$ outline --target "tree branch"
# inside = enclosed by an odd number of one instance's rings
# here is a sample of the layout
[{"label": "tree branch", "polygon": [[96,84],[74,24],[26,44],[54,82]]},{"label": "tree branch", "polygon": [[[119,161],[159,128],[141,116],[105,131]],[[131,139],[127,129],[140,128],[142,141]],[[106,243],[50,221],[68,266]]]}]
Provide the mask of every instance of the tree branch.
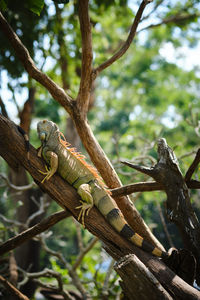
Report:
[{"label": "tree branch", "polygon": [[121,57],[123,56],[130,46],[135,36],[137,28],[144,10],[147,4],[148,4],[153,1],[152,0],[146,1],[148,0],[143,0],[137,12],[132,25],[128,36],[127,39],[122,46],[113,56],[96,68],[93,70],[95,76],[99,75],[97,74],[99,73],[109,66]]},{"label": "tree branch", "polygon": [[150,182],[141,182],[120,187],[121,188],[116,188],[111,190],[112,196],[113,198],[118,197],[124,195],[129,195],[133,193],[138,192],[153,191],[164,190],[164,187],[160,184],[156,182],[152,181]]},{"label": "tree branch", "polygon": [[46,88],[55,99],[70,113],[71,113],[72,109],[72,99],[65,92],[62,88],[61,88],[52,80],[45,74],[38,69],[35,65],[27,49],[23,44],[19,38],[7,22],[3,15],[2,15],[0,11],[0,27],[11,44],[17,55],[20,60],[24,66],[29,75],[37,81]]},{"label": "tree branch", "polygon": [[70,215],[69,211],[64,210],[66,211],[62,211],[55,213],[48,217],[44,219],[40,222],[28,229],[20,233],[16,236],[11,238],[4,243],[0,245],[0,255],[2,255],[8,252],[9,251],[14,249],[35,236],[46,230],[57,223]]},{"label": "tree branch", "polygon": [[[161,184],[157,182],[153,181],[148,181],[150,182],[140,182],[123,186],[118,188],[111,189],[112,197],[114,197],[114,198],[132,194],[132,193],[141,192],[159,191],[163,191],[164,190],[164,186]],[[195,180],[190,180],[186,182],[188,188],[191,189],[200,189],[200,182]]]},{"label": "tree branch", "polygon": [[91,27],[89,15],[89,0],[79,0],[78,5],[79,18],[82,41],[82,61],[81,74],[81,78],[78,96],[77,99],[77,105],[79,109],[85,117],[88,111],[92,81],[91,75],[92,71],[92,61],[93,57],[92,50],[92,40]]},{"label": "tree branch", "polygon": [[15,298],[15,299],[24,300],[29,300],[28,297],[27,297],[23,294],[8,281],[3,277],[0,274],[0,282]]}]

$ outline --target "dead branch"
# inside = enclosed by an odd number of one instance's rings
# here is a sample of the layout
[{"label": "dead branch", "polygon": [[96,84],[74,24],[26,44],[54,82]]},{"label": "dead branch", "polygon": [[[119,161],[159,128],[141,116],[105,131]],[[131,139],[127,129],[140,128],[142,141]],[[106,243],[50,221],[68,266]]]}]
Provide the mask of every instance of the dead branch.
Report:
[{"label": "dead branch", "polygon": [[[115,265],[115,269],[122,279],[122,283],[121,281],[120,284],[126,297],[131,300],[136,300],[141,298],[141,291],[147,289],[152,292],[150,296],[148,293],[142,295],[142,299],[147,300],[151,299],[152,300],[165,299],[171,300],[173,299],[154,276],[146,267],[135,255],[131,254],[124,257],[119,260]],[[135,273],[134,274],[134,282],[131,278],[131,274]]]},{"label": "dead branch", "polygon": [[127,39],[122,46],[113,56],[96,68],[95,68],[93,72],[95,77],[102,71],[106,68],[108,67],[117,60],[124,55],[130,46],[135,36],[138,25],[141,19],[141,17],[146,6],[148,4],[153,1],[149,0],[150,1],[144,0],[143,0],[137,12],[132,25],[128,36]]},{"label": "dead branch", "polygon": [[[160,184],[164,186],[165,191],[167,195],[166,213],[168,218],[171,222],[174,222],[179,230],[185,248],[192,252],[197,262],[197,270],[196,279],[198,284],[200,280],[200,224],[197,218],[190,201],[190,195],[187,186],[180,170],[178,162],[176,157],[173,151],[167,144],[165,139],[159,139],[158,142],[158,161],[156,165],[150,168],[134,165],[126,161],[125,164],[137,170],[150,176]],[[199,156],[192,165],[196,168]]]}]

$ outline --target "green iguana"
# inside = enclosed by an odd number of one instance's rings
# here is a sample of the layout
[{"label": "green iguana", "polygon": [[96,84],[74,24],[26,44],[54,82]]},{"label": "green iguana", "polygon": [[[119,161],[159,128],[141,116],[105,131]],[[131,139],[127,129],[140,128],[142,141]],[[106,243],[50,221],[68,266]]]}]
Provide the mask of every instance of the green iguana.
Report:
[{"label": "green iguana", "polygon": [[41,141],[41,146],[38,152],[38,156],[42,156],[50,168],[46,168],[46,172],[39,171],[46,176],[42,181],[49,180],[56,172],[71,185],[76,189],[81,198],[81,205],[75,208],[80,209],[80,212],[78,218],[84,226],[84,219],[94,205],[108,221],[113,228],[123,236],[142,249],[147,252],[149,252],[156,256],[164,258],[168,258],[168,253],[164,252],[145,241],[141,236],[134,232],[125,220],[121,212],[112,198],[109,191],[105,187],[100,177],[97,173],[95,169],[86,163],[84,156],[76,152],[75,148],[69,148],[70,144],[66,142],[57,125],[51,121],[43,120],[38,123],[37,126],[38,135]]}]

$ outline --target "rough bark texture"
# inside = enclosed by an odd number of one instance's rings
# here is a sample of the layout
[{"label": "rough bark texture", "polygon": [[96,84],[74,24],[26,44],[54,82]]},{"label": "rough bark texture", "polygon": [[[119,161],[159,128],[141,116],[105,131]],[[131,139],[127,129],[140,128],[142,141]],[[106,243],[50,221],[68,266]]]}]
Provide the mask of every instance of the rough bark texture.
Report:
[{"label": "rough bark texture", "polygon": [[[160,139],[158,142],[158,161],[156,165],[150,168],[140,166],[125,162],[124,163],[129,166],[137,170],[150,176],[156,180],[164,189],[167,195],[166,208],[166,214],[170,222],[174,222],[177,227],[179,231],[184,244],[184,248],[190,250],[195,258],[197,265],[196,276],[195,278],[198,285],[200,282],[200,224],[197,218],[190,201],[190,193],[184,178],[179,167],[179,165],[175,155],[171,148],[168,146],[165,139]],[[187,175],[186,178],[188,182],[191,176]],[[187,268],[192,267],[190,264]],[[196,156],[198,157],[199,150]],[[193,167],[189,168],[193,170]],[[197,166],[197,164],[193,163]]]},{"label": "rough bark texture", "polygon": [[[136,300],[140,299],[149,300],[149,299],[154,300],[171,300],[173,299],[166,291],[159,282],[154,276],[140,260],[134,255],[130,254],[122,258],[116,263],[114,267],[117,272],[120,276],[122,280],[120,284],[123,290],[124,295],[129,299]],[[145,291],[147,290],[151,291],[151,296]],[[134,280],[132,279],[134,275]]]},{"label": "rough bark texture", "polygon": [[[16,168],[23,165],[42,189],[48,193],[61,207],[66,208],[71,212],[73,216],[77,219],[79,211],[76,208],[79,204],[80,199],[75,190],[65,181],[57,175],[54,175],[49,181],[42,184],[40,183],[43,177],[38,171],[39,170],[44,169],[44,164],[37,156],[36,151],[32,146],[30,150],[30,160],[26,160],[26,153],[24,140],[13,123],[5,118],[0,116],[0,155],[10,164]],[[175,299],[200,299],[200,293],[174,274],[166,265],[156,258],[149,255],[122,238],[119,234],[115,232],[109,224],[105,220],[95,207],[90,212],[89,216],[86,217],[85,222],[86,228],[93,234],[99,237],[104,242],[106,250],[114,259],[118,260],[128,254],[133,253],[141,260],[160,283]]]}]

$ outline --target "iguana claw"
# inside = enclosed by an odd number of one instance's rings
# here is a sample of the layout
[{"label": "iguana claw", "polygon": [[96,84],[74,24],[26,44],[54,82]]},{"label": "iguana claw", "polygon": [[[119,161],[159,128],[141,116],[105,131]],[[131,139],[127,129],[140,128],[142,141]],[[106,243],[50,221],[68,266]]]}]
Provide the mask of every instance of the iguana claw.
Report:
[{"label": "iguana claw", "polygon": [[49,180],[52,175],[51,169],[46,166],[48,165],[45,165],[46,172],[44,172],[38,169],[38,170],[41,174],[46,175],[41,182],[42,183],[44,183],[45,180]]},{"label": "iguana claw", "polygon": [[84,202],[85,201],[80,201],[82,204],[80,206],[76,207],[76,209],[80,209],[80,212],[78,218],[78,220],[79,222],[81,218],[81,222],[83,226],[84,228],[85,226],[84,220],[86,214],[87,217],[89,213],[89,212],[93,206],[93,204]]}]

